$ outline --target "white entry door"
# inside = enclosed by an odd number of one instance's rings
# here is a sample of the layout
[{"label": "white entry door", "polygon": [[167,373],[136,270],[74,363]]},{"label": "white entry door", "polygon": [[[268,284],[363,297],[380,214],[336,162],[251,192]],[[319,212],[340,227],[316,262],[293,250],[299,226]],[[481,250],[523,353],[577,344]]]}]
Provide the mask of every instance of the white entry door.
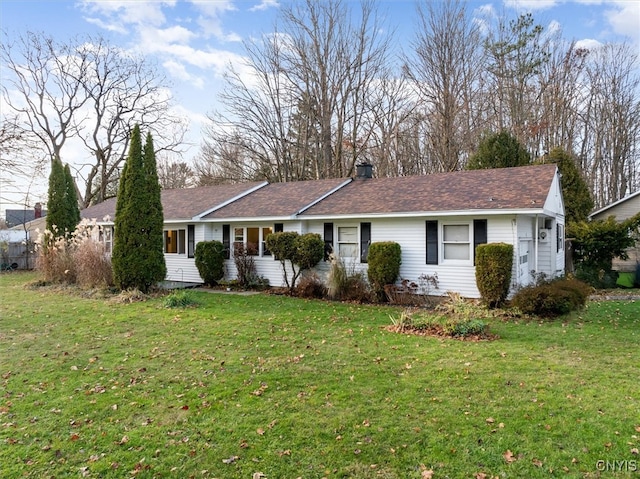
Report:
[{"label": "white entry door", "polygon": [[519,241],[518,262],[518,283],[522,286],[527,286],[532,280],[531,276],[529,272],[530,254],[529,241]]}]

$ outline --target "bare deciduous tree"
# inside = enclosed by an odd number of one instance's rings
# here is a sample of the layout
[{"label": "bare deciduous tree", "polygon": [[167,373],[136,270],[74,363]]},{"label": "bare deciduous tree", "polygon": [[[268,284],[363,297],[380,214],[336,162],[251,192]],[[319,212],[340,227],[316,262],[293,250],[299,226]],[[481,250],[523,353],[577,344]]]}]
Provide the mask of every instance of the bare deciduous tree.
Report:
[{"label": "bare deciduous tree", "polygon": [[63,158],[63,149],[72,137],[82,143],[87,154],[81,158],[67,158],[66,162],[75,165],[79,171],[75,181],[82,178],[84,192],[79,195],[83,207],[104,200],[115,190],[114,183],[119,179],[119,168],[124,160],[130,131],[137,122],[144,129],[152,132],[164,149],[174,149],[181,142],[185,129],[184,121],[169,112],[170,102],[163,78],[152,65],[142,58],[136,58],[110,45],[102,38],[80,37],[65,43],[58,43],[45,34],[27,33],[15,43],[3,42],[1,48],[2,60],[10,74],[2,89],[7,105],[16,113],[15,126],[36,136],[51,158]]},{"label": "bare deciduous tree", "polygon": [[157,160],[158,179],[162,189],[178,189],[191,187],[196,185],[194,172],[186,162],[181,161],[179,157],[174,157],[167,153],[159,154]]},{"label": "bare deciduous tree", "polygon": [[265,38],[246,44],[251,79],[243,72],[231,70],[227,76],[227,87],[220,98],[229,112],[223,117],[211,116],[214,127],[209,130],[209,144],[229,143],[244,151],[242,159],[251,158],[251,163],[241,173],[279,181],[346,176],[352,172],[357,161],[363,159],[371,132],[364,128],[368,113],[365,99],[375,85],[385,65],[388,43],[381,35],[373,2],[363,1],[355,23],[348,7],[340,0],[321,2],[307,1],[284,8],[281,17],[283,29]]},{"label": "bare deciduous tree", "polygon": [[454,171],[462,166],[481,130],[474,109],[479,106],[478,96],[481,83],[484,56],[479,28],[471,19],[467,11],[466,4],[458,0],[448,2],[425,2],[418,4],[417,35],[412,45],[415,55],[405,61],[404,72],[411,81],[420,100],[420,108],[424,115],[426,140],[433,171]]}]

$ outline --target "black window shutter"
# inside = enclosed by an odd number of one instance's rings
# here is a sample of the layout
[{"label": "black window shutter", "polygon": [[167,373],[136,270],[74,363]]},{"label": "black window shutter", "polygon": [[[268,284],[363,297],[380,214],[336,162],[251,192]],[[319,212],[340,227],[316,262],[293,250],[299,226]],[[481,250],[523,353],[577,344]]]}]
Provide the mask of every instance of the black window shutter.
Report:
[{"label": "black window shutter", "polygon": [[371,242],[371,223],[360,223],[360,237],[361,235],[360,242],[361,242],[360,249],[361,255],[360,257],[361,263],[367,263],[368,252],[369,246]]},{"label": "black window shutter", "polygon": [[195,254],[195,225],[187,225],[187,253],[189,258],[193,258]]},{"label": "black window shutter", "polygon": [[325,245],[324,250],[324,259],[326,262],[329,258],[329,255],[333,252],[333,248],[334,244],[333,239],[333,223],[324,223],[324,241]]},{"label": "black window shutter", "polygon": [[274,233],[283,232],[284,230],[284,224],[282,223],[275,223],[274,226]]},{"label": "black window shutter", "polygon": [[224,249],[224,258],[229,260],[230,256],[230,226],[229,224],[226,224],[222,225],[222,241]]},{"label": "black window shutter", "polygon": [[487,234],[487,219],[482,219],[480,220],[474,220],[473,226],[474,230],[474,264],[475,266],[476,249],[478,245],[482,244],[486,244],[488,239]]},{"label": "black window shutter", "polygon": [[426,264],[438,264],[438,221],[432,220],[426,222]]}]

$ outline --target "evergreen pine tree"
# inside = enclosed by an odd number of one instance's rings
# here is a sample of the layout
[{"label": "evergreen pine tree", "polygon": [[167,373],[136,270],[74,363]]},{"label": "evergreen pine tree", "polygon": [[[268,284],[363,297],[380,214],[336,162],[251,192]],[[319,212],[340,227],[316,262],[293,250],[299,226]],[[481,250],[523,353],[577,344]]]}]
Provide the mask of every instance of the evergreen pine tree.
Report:
[{"label": "evergreen pine tree", "polygon": [[49,180],[46,225],[47,229],[52,232],[54,238],[64,237],[68,237],[75,229],[80,220],[80,216],[75,185],[68,165],[63,167],[61,160],[56,156],[52,162]]},{"label": "evergreen pine tree", "polygon": [[132,131],[129,154],[125,163],[116,204],[116,214],[114,226],[114,246],[112,256],[114,279],[117,286],[123,290],[136,288],[146,293],[151,286],[166,276],[166,266],[164,262],[162,230],[163,219],[162,208],[160,201],[160,189],[155,168],[155,155],[152,142],[149,135],[143,153],[140,129],[137,124]]},{"label": "evergreen pine tree", "polygon": [[78,199],[75,182],[71,174],[70,168],[67,163],[64,168],[66,188],[65,200],[67,204],[66,211],[67,209],[67,217],[68,221],[67,226],[67,233],[69,234],[74,231],[80,221],[80,212]]},{"label": "evergreen pine tree", "polygon": [[490,134],[482,138],[475,153],[471,156],[467,165],[467,170],[498,168],[524,166],[531,163],[531,158],[529,153],[519,142],[516,137],[512,135],[506,130],[503,130],[496,134]]},{"label": "evergreen pine tree", "polygon": [[567,223],[573,223],[581,221],[586,221],[589,214],[594,207],[594,203],[588,186],[581,174],[572,155],[561,148],[554,148],[545,159],[545,162],[555,163],[557,165],[561,175],[561,184],[565,206],[566,220]]}]

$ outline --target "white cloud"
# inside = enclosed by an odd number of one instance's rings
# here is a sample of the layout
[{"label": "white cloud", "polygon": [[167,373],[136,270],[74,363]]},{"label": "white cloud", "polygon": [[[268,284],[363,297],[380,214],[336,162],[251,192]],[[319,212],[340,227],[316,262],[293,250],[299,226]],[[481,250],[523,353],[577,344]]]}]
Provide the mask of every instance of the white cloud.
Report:
[{"label": "white cloud", "polygon": [[199,13],[197,23],[200,27],[204,36],[208,37],[212,36],[225,41],[237,42],[242,39],[236,34],[225,32],[221,17],[225,12],[237,10],[231,0],[219,0],[215,1],[205,0],[191,0],[192,4]]},{"label": "white cloud", "polygon": [[640,39],[640,2],[636,1],[618,1],[612,2],[613,8],[605,10],[605,16],[615,33],[632,38],[637,43]]},{"label": "white cloud", "polygon": [[157,26],[161,26],[166,22],[166,18],[163,12],[163,7],[175,5],[176,0],[163,0],[150,2],[144,1],[116,0],[81,0],[80,5],[83,9],[93,15],[93,23],[96,24],[96,14],[105,18],[101,22],[103,27],[113,31],[119,31],[126,30],[124,25],[137,24],[144,24]]},{"label": "white cloud", "polygon": [[603,44],[597,40],[593,39],[584,39],[576,41],[575,46],[576,49],[580,49],[593,50],[600,48]]},{"label": "white cloud", "polygon": [[173,60],[167,60],[162,64],[165,69],[169,74],[171,76],[180,80],[188,83],[194,86],[199,89],[202,89],[204,86],[204,79],[193,75],[188,72],[184,64],[177,62]]},{"label": "white cloud", "polygon": [[548,9],[557,6],[559,2],[556,0],[504,0],[504,4],[506,7],[513,8],[517,10],[531,11],[542,10]]},{"label": "white cloud", "polygon": [[270,8],[276,8],[280,6],[278,0],[261,0],[261,2],[253,7],[249,8],[249,11],[262,11],[267,10]]}]

